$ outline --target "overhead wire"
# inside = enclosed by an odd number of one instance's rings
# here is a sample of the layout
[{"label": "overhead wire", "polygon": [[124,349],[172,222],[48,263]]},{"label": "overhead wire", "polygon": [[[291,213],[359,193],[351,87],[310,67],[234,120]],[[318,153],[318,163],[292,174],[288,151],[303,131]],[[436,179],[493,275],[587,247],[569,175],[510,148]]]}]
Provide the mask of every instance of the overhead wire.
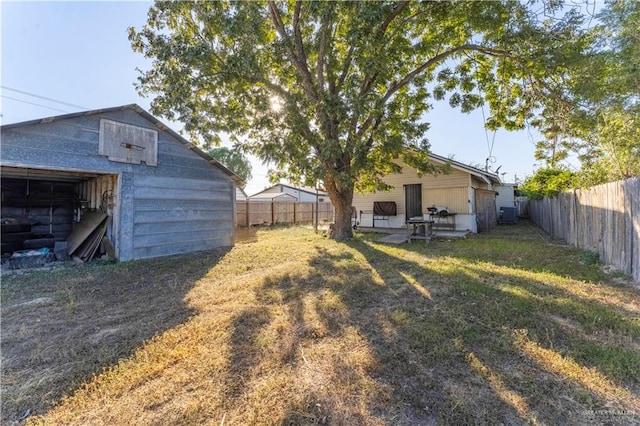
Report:
[{"label": "overhead wire", "polygon": [[43,96],[33,93],[17,89],[2,85],[0,85],[0,88],[14,92],[26,95],[44,100],[60,104],[67,106],[84,110],[88,109],[88,108],[74,104],[62,101],[52,98]]},{"label": "overhead wire", "polygon": [[16,98],[11,97],[6,95],[1,95],[2,98],[4,98],[28,104],[45,108],[56,111],[65,113],[69,113],[69,111],[63,110],[40,104]]}]

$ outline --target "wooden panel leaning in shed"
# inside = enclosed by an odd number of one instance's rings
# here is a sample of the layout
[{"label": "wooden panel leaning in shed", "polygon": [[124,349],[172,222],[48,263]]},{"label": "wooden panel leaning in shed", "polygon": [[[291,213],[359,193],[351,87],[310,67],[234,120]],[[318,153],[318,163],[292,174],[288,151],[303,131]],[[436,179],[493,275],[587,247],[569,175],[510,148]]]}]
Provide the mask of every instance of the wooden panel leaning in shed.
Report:
[{"label": "wooden panel leaning in shed", "polygon": [[153,130],[105,119],[100,119],[99,154],[107,156],[110,161],[120,162],[132,164],[140,164],[143,160],[147,166],[157,166],[157,158],[158,132]]}]

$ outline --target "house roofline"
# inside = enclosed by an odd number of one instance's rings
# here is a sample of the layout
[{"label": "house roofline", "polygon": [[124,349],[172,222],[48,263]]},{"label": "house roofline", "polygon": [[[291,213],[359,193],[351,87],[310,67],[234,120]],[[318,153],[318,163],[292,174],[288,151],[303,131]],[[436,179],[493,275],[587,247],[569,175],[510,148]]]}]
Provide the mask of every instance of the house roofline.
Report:
[{"label": "house roofline", "polygon": [[275,193],[255,194],[253,195],[248,197],[249,200],[254,199],[274,199],[280,197],[290,198],[295,200],[297,198],[292,195],[287,193],[282,192],[284,193]]},{"label": "house roofline", "polygon": [[175,131],[138,105],[134,103],[120,106],[90,110],[54,116],[38,119],[4,125],[0,127],[1,130],[10,129],[38,124],[45,124],[57,121],[86,116],[125,110],[131,110],[137,113],[152,123],[161,130],[167,133],[184,145],[188,149],[192,151],[204,159],[211,165],[217,168],[230,177],[236,184],[241,185],[245,181],[221,163],[213,158]]},{"label": "house roofline", "polygon": [[433,153],[428,153],[429,158],[442,163],[450,163],[452,167],[461,170],[468,172],[482,179],[489,184],[495,183],[496,184],[501,184],[501,182],[498,175],[493,173],[476,168],[462,163]]},{"label": "house roofline", "polygon": [[[261,194],[279,186],[283,186],[292,189],[309,194],[315,196],[316,194],[317,193],[313,192],[286,184],[281,183],[277,183],[254,194],[250,197]],[[318,191],[318,195],[327,196],[328,196],[328,193],[324,191]]]}]

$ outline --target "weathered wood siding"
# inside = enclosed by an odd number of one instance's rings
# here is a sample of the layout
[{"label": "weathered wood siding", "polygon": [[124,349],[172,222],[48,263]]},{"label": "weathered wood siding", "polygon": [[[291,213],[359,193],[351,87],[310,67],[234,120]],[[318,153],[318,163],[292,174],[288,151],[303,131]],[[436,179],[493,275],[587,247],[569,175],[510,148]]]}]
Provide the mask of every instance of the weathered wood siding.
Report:
[{"label": "weathered wood siding", "polygon": [[80,184],[78,189],[80,198],[83,200],[88,200],[89,204],[86,206],[91,209],[97,209],[112,210],[107,213],[111,213],[116,206],[117,201],[116,197],[117,191],[117,183],[118,179],[117,175],[106,175],[85,181]]},{"label": "weathered wood siding", "polygon": [[475,176],[470,175],[470,179],[471,185],[473,188],[482,189],[491,189],[488,183],[483,180]]},{"label": "weathered wood siding", "polygon": [[[114,240],[120,260],[125,260],[181,253],[197,250],[233,245],[235,185],[227,174],[212,166],[206,160],[190,150],[178,140],[132,109],[121,109],[57,120],[47,123],[30,124],[2,129],[1,163],[8,166],[99,173],[119,176],[116,199],[119,209],[116,215],[119,222]],[[101,118],[153,130],[158,132],[158,166],[114,162],[98,154]]]},{"label": "weathered wood siding", "polygon": [[601,260],[632,276],[636,282],[640,282],[640,176],[631,179],[603,184],[587,190],[578,190],[562,193],[555,197],[538,200],[531,200],[529,204],[529,212],[531,220],[551,235],[582,249],[598,253]]},{"label": "weathered wood siding", "polygon": [[482,232],[491,231],[497,225],[496,198],[496,192],[494,191],[482,189],[475,189],[475,203],[477,226],[477,231]]}]

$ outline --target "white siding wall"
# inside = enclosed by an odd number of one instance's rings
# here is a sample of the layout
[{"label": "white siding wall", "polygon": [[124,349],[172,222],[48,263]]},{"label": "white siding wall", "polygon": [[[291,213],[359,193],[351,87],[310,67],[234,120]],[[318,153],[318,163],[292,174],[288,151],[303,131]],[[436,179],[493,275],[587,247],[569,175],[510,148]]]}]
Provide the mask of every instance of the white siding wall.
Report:
[{"label": "white siding wall", "polygon": [[[315,202],[316,200],[316,195],[314,194],[310,194],[306,192],[296,190],[297,194],[295,195],[298,199],[298,201],[303,202]],[[323,196],[321,193],[318,197],[320,200],[320,198],[324,199],[324,203],[328,200],[328,196]]]},{"label": "white siding wall", "polygon": [[[285,193],[295,197],[296,200],[302,202],[316,202],[316,194],[298,190],[297,189],[282,185],[277,185],[274,187],[269,189],[262,192],[263,193]],[[331,203],[328,195],[324,195],[320,192],[319,198],[324,200],[319,202]]]},{"label": "white siding wall", "polygon": [[[427,212],[426,208],[435,203],[425,199],[424,193],[430,189],[453,188],[467,188],[471,186],[471,178],[468,173],[453,169],[450,174],[440,174],[435,176],[429,174],[419,177],[415,170],[399,162],[397,163],[403,166],[402,173],[389,175],[384,178],[384,182],[394,187],[391,191],[361,194],[355,192],[353,202],[358,214],[358,218],[361,226],[369,227],[373,225],[371,214],[366,214],[361,216],[359,211],[372,211],[374,201],[394,201],[397,206],[397,216],[390,218],[389,227],[399,228],[404,226],[405,220],[404,186],[410,184],[422,184],[423,192],[423,199],[422,203],[423,213]],[[469,208],[469,200],[466,189],[459,191],[449,191],[450,199],[444,198],[438,200],[446,206],[455,206],[462,211],[455,213],[466,213]],[[376,227],[385,225],[381,222],[376,221]],[[467,226],[459,229],[467,229]]]},{"label": "white siding wall", "polygon": [[515,207],[514,184],[504,184],[494,188],[498,193],[496,200],[496,208],[498,215],[500,207]]}]

